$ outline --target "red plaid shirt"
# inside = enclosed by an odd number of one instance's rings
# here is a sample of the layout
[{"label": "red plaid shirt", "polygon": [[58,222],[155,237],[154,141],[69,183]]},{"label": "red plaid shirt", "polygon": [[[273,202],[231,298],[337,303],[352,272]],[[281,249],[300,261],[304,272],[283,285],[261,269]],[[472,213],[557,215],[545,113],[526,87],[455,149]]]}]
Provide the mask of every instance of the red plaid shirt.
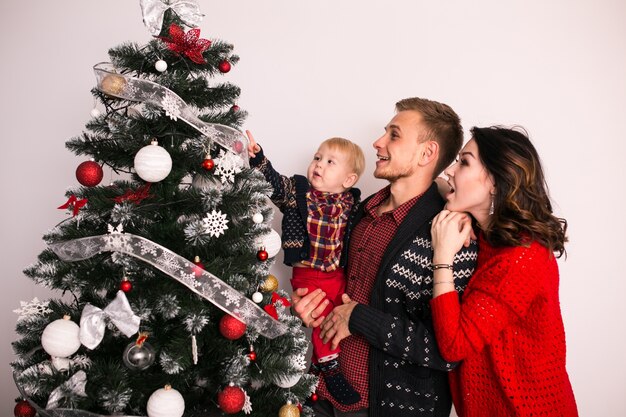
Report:
[{"label": "red plaid shirt", "polygon": [[308,212],[307,227],[310,243],[310,255],[309,259],[302,261],[303,265],[326,272],[331,272],[338,268],[340,261],[344,236],[350,211],[354,203],[354,197],[350,192],[336,193],[321,192],[311,189],[306,195]]},{"label": "red plaid shirt", "polygon": [[[363,217],[353,229],[348,253],[347,280],[346,293],[356,302],[369,305],[370,297],[384,252],[395,234],[398,227],[420,196],[415,197],[393,210],[379,215],[377,211],[379,207],[390,195],[390,187],[388,186],[377,193],[368,201],[364,209],[365,213]],[[335,408],[343,412],[350,412],[369,408],[369,345],[365,338],[359,335],[352,335],[341,341],[341,353],[339,359],[341,371],[353,387],[361,396],[361,400],[354,405],[343,405],[337,402],[328,392],[321,377],[317,390],[319,397],[330,401]]]}]

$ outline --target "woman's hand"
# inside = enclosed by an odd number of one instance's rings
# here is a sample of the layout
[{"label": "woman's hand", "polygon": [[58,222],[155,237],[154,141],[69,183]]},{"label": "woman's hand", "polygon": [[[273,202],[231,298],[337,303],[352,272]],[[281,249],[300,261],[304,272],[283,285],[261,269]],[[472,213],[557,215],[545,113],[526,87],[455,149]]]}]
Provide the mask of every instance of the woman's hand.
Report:
[{"label": "woman's hand", "polygon": [[249,142],[248,147],[248,153],[250,158],[254,158],[256,155],[260,150],[260,146],[256,143],[252,134],[249,130],[246,130],[246,134],[248,138]]},{"label": "woman's hand", "polygon": [[454,212],[443,210],[433,219],[431,229],[432,241],[432,245],[434,253],[433,258],[433,263],[443,263],[452,264],[456,253],[463,247],[467,245],[473,233],[471,219],[466,213]]},{"label": "woman's hand", "polygon": [[291,295],[292,305],[292,309],[296,315],[300,318],[306,327],[318,327],[323,321],[325,317],[322,314],[329,302],[326,298],[326,293],[319,288],[308,294],[308,288],[299,288]]}]

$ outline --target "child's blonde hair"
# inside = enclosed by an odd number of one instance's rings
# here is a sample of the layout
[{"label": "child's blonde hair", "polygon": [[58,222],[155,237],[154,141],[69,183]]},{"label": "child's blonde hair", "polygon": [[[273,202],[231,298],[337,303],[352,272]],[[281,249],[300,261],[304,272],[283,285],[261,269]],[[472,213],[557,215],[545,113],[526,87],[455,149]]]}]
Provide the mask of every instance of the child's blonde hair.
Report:
[{"label": "child's blonde hair", "polygon": [[348,155],[348,162],[352,167],[353,171],[360,177],[364,170],[365,166],[365,158],[362,150],[360,146],[346,139],[337,137],[333,137],[326,140],[321,143],[320,146],[324,145],[331,149],[336,149]]}]

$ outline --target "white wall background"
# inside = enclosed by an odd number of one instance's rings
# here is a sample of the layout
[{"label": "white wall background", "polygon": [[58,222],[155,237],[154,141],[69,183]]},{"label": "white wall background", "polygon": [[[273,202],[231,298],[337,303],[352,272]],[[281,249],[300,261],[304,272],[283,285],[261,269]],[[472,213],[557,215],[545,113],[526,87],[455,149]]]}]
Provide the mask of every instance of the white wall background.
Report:
[{"label": "white wall background", "polygon": [[[243,88],[239,105],[250,112],[245,128],[251,128],[279,169],[286,173],[302,172],[320,140],[337,134],[359,142],[368,153],[368,170],[360,185],[367,195],[385,184],[370,178],[375,154],[370,145],[393,114],[393,104],[400,98],[419,95],[448,103],[459,113],[465,126],[519,123],[526,127],[543,158],[558,213],[569,220],[568,260],[561,262],[561,299],[568,340],[568,367],[582,416],[626,416],[626,366],[623,356],[625,343],[626,279],[622,262],[626,248],[624,210],[624,121],[626,117],[626,3],[619,0],[491,1],[393,1],[322,0],[200,1],[205,18],[201,26],[203,38],[220,38],[233,43],[242,62],[223,78]],[[0,125],[2,129],[0,154],[2,262],[1,331],[4,342],[0,346],[0,410],[9,415],[16,392],[10,376],[15,320],[19,301],[47,295],[46,290],[35,286],[21,272],[43,248],[42,234],[66,216],[57,206],[64,202],[64,189],[75,184],[74,169],[82,161],[64,148],[65,140],[81,132],[93,103],[89,91],[94,85],[91,65],[107,59],[107,49],[127,40],[145,43],[149,38],[136,0],[88,1],[84,0],[40,1],[2,0],[0,7],[1,47],[0,82]],[[288,270],[277,264],[273,270],[287,285]]]}]

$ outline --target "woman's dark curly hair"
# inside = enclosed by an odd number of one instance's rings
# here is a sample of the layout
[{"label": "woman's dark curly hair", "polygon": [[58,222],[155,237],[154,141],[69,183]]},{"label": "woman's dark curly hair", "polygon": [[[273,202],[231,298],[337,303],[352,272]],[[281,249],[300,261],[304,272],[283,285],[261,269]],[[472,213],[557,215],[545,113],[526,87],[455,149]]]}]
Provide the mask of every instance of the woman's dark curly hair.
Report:
[{"label": "woman's dark curly hair", "polygon": [[482,128],[475,127],[470,130],[477,145],[480,159],[495,183],[494,210],[489,226],[483,231],[488,242],[495,246],[516,246],[529,244],[529,240],[536,240],[560,256],[565,253],[566,232],[567,224],[566,220],[553,215],[546,182],[538,153],[530,141],[524,128],[507,128],[499,126]]}]

